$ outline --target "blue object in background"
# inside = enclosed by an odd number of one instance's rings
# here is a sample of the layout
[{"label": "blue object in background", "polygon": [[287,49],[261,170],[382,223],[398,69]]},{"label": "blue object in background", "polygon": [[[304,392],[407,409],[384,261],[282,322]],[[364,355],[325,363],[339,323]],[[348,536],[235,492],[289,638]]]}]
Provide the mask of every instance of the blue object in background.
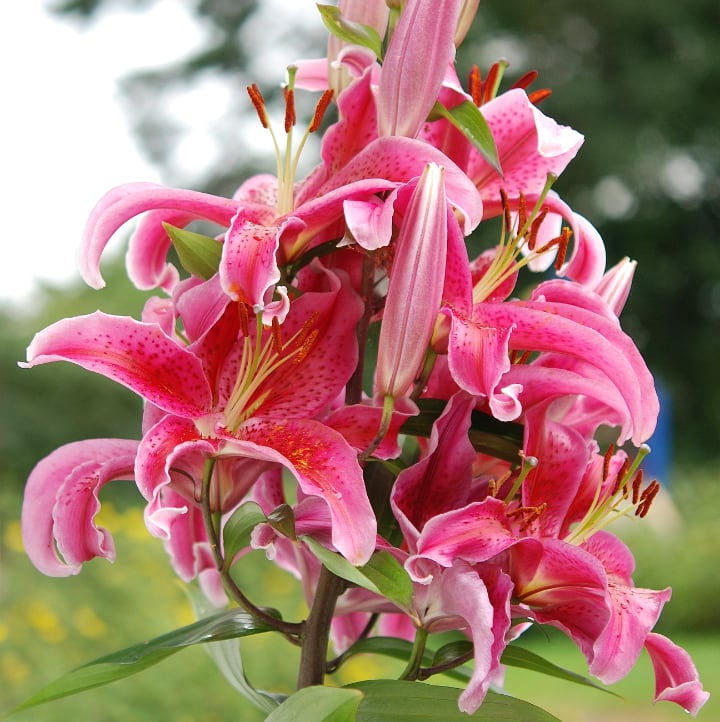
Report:
[{"label": "blue object in background", "polygon": [[642,463],[644,474],[647,480],[655,479],[665,487],[669,486],[672,457],[672,401],[669,391],[660,381],[656,379],[656,388],[660,402],[660,413],[655,431],[652,436],[647,442],[650,447],[651,452]]}]

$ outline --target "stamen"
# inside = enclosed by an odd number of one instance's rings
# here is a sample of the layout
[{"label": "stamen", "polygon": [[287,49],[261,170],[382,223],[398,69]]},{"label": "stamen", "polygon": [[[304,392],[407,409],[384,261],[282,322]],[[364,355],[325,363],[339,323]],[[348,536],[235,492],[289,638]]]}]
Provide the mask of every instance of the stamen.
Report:
[{"label": "stamen", "polygon": [[512,474],[511,470],[507,470],[506,472],[496,479],[497,478],[492,478],[488,483],[488,492],[491,497],[496,497],[498,493],[502,487],[510,478]]},{"label": "stamen", "polygon": [[615,444],[611,443],[608,448],[604,456],[603,470],[602,479],[603,482],[606,482],[609,476],[609,469],[612,458],[615,452]]},{"label": "stamen", "polygon": [[518,230],[522,229],[526,226],[527,220],[526,205],[526,201],[525,196],[521,191],[519,195],[518,206]]},{"label": "stamen", "polygon": [[279,356],[282,352],[282,344],[280,330],[280,325],[277,317],[273,316],[271,323],[271,329],[273,344],[275,351]]},{"label": "stamen", "polygon": [[603,468],[603,478],[599,483],[594,497],[583,519],[579,521],[565,539],[567,543],[580,544],[592,535],[606,527],[615,520],[632,512],[639,517],[646,515],[654,497],[658,492],[659,486],[655,480],[641,493],[643,473],[639,466],[650,450],[648,445],[644,444],[639,448],[633,462],[626,457],[617,472],[611,493],[604,492],[603,487],[609,476],[609,467],[614,454],[613,446],[606,452]]},{"label": "stamen", "polygon": [[488,72],[487,77],[483,85],[482,104],[486,103],[496,97],[503,74],[509,64],[507,60],[502,59],[493,63]]},{"label": "stamen", "polygon": [[243,302],[238,302],[238,308],[240,319],[240,324],[242,335],[247,338],[249,334],[249,317],[248,308],[247,304]]},{"label": "stamen", "polygon": [[553,93],[549,88],[544,88],[532,92],[528,94],[528,99],[533,105],[537,105],[549,97]]},{"label": "stamen", "polygon": [[325,113],[333,97],[333,90],[329,89],[324,91],[316,105],[314,115],[308,129],[309,134],[310,133],[316,132],[320,126]]},{"label": "stamen", "polygon": [[643,478],[643,470],[639,469],[636,473],[633,479],[632,484],[632,504],[635,505],[637,504],[640,498],[640,489],[642,484]]},{"label": "stamen", "polygon": [[511,233],[512,229],[512,222],[508,196],[505,190],[502,187],[500,190],[501,202],[503,209],[505,229],[507,233]]},{"label": "stamen", "polygon": [[548,213],[548,207],[543,207],[531,224],[530,231],[527,242],[527,248],[531,251],[535,249],[538,233],[541,225]]},{"label": "stamen", "polygon": [[268,339],[267,333],[268,327],[263,325],[260,314],[256,314],[256,331],[254,340],[248,336],[241,340],[242,350],[236,381],[225,407],[225,424],[232,433],[264,403],[268,396],[273,393],[273,388],[268,386],[268,381],[276,371],[286,363],[295,365],[306,358],[321,330],[313,327],[318,315],[316,311],[309,316],[301,328],[290,339],[283,343],[277,319],[273,319]]},{"label": "stamen", "polygon": [[524,532],[544,513],[547,508],[547,503],[543,502],[541,505],[534,507],[519,507],[512,511],[506,512],[506,516],[511,519],[522,519],[520,527],[520,532]]},{"label": "stamen", "polygon": [[265,107],[265,101],[256,83],[254,83],[247,87],[247,91],[259,117],[260,121],[264,128],[269,128],[269,122]]},{"label": "stamen", "polygon": [[472,66],[469,74],[468,83],[469,93],[474,104],[479,107],[481,105],[482,97],[482,91],[483,85],[479,66],[476,64]]},{"label": "stamen", "polygon": [[635,512],[636,516],[643,519],[647,514],[655,497],[656,497],[660,490],[660,484],[655,480],[653,480],[640,497],[640,503]]},{"label": "stamen", "polygon": [[554,268],[559,271],[562,267],[565,261],[572,231],[567,226],[563,228],[562,234],[558,242],[558,250]]},{"label": "stamen", "polygon": [[616,475],[616,480],[615,484],[613,488],[612,495],[617,494],[621,489],[629,467],[630,463],[629,459],[626,458],[623,462],[621,466]]},{"label": "stamen", "polygon": [[284,128],[286,133],[289,133],[296,122],[294,91],[293,88],[284,87],[283,90],[286,105],[285,110]]},{"label": "stamen", "polygon": [[523,89],[527,89],[537,78],[540,73],[536,70],[530,70],[523,75],[509,87],[512,89],[518,88]]}]

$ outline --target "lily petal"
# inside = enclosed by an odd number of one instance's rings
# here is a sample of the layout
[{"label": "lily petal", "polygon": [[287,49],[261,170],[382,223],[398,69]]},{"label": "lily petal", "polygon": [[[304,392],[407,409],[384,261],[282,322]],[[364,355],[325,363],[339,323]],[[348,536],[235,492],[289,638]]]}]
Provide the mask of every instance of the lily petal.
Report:
[{"label": "lily petal", "polygon": [[61,320],[36,334],[28,349],[28,362],[20,365],[29,367],[53,361],[65,360],[105,376],[125,386],[165,410],[182,416],[195,417],[204,415],[210,408],[211,392],[199,360],[165,334],[159,325],[139,322],[129,317],[111,316],[98,311],[93,314]]},{"label": "lily petal", "polygon": [[25,490],[21,521],[23,541],[27,553],[34,565],[43,573],[52,576],[66,576],[79,573],[83,563],[98,555],[114,561],[115,553],[113,541],[106,529],[96,527],[93,520],[100,507],[98,496],[100,488],[113,479],[133,479],[133,468],[138,442],[133,440],[113,439],[92,439],[63,445],[38,463],[29,476]]},{"label": "lily petal", "polygon": [[647,636],[645,645],[653,665],[656,679],[655,701],[669,701],[678,704],[695,717],[709,698],[709,693],[704,691],[695,666],[690,656],[686,651],[662,635],[656,633],[652,633]]},{"label": "lily petal", "polygon": [[[91,213],[86,224],[80,250],[79,261],[81,276],[92,288],[102,288],[105,284],[99,269],[100,258],[105,247],[115,232],[125,223],[143,212],[162,209],[167,210],[167,218],[178,221],[178,213],[215,222],[226,227],[237,210],[238,205],[235,201],[199,192],[177,189],[170,189],[150,183],[133,183],[116,187],[103,196]],[[134,240],[134,257],[153,258],[153,267],[157,268],[157,254],[154,244],[159,241],[156,232],[143,225],[141,236]],[[155,218],[160,223],[161,218],[158,214]]]},{"label": "lily petal", "polygon": [[339,433],[316,421],[299,419],[276,420],[253,418],[242,425],[234,436],[227,436],[221,454],[245,456],[282,464],[295,476],[304,494],[321,497],[328,506],[332,522],[332,541],[335,548],[353,564],[360,565],[367,562],[375,548],[377,523],[366,493],[362,472],[356,453]]},{"label": "lily petal", "polygon": [[583,136],[567,126],[561,126],[537,109],[529,100],[524,90],[511,89],[482,106],[481,111],[489,126],[498,150],[500,165],[503,170],[502,178],[476,151],[472,153],[468,173],[479,189],[484,201],[498,201],[501,186],[510,198],[516,198],[521,194],[528,195],[541,192],[549,174],[559,175],[576,154],[583,141]]}]

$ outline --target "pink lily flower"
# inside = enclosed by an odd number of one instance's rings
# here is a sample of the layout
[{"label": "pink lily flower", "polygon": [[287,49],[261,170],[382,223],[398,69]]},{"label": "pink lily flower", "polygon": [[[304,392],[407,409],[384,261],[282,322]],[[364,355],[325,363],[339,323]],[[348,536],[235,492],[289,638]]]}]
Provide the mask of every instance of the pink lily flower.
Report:
[{"label": "pink lily flower", "polygon": [[[256,470],[248,475],[247,462],[230,465],[230,473],[224,473],[224,458],[265,462],[266,469],[281,464],[294,475],[305,494],[321,497],[329,508],[333,526],[332,544],[354,564],[365,563],[375,547],[375,518],[367,498],[356,453],[340,434],[314,419],[341,391],[356,366],[355,325],[362,312],[362,304],[353,291],[335,274],[314,265],[303,272],[302,294],[292,305],[280,336],[268,330],[244,332],[237,304],[227,303],[219,320],[211,318],[204,333],[187,346],[167,334],[161,325],[98,313],[60,321],[36,335],[28,350],[28,366],[64,359],[124,384],[166,414],[146,431],[138,449],[135,471],[136,483],[149,502],[146,518],[151,531],[167,539],[170,517],[186,510],[167,507],[162,493],[165,486],[186,489],[188,476],[172,470],[186,467],[196,486],[185,498],[190,505],[196,502],[200,481],[197,470],[203,459],[219,459],[212,497],[218,500],[218,511],[228,511],[257,479]],[[207,287],[216,289],[203,309],[195,302],[190,305],[198,318],[217,311],[218,282],[211,278]],[[189,327],[203,330],[203,324],[189,314]]]},{"label": "pink lily flower", "polygon": [[[469,393],[487,399],[492,414],[503,421],[519,418],[524,406],[521,393],[529,386],[530,376],[536,373],[538,383],[551,376],[538,364],[532,363],[524,368],[510,363],[509,352],[514,349],[561,355],[577,364],[594,367],[593,378],[600,378],[613,389],[609,399],[614,401],[613,420],[621,420],[620,441],[630,438],[638,446],[653,434],[659,406],[652,377],[633,342],[620,328],[615,315],[602,299],[578,284],[562,281],[551,281],[539,285],[528,301],[486,302],[474,305],[471,314],[466,315],[457,309],[449,308],[444,311],[452,320],[448,351],[449,369],[457,384]],[[553,388],[545,384],[541,396],[553,395]]]},{"label": "pink lily flower", "polygon": [[[575,530],[559,539],[544,521],[545,505],[532,507],[510,495],[513,478],[493,487],[472,479],[471,461],[474,454],[467,437],[472,400],[459,393],[450,403],[434,428],[427,456],[400,474],[390,499],[411,553],[404,564],[412,579],[421,584],[434,584],[441,569],[448,570],[458,565],[483,576],[491,563],[500,576],[512,579],[513,615],[560,628],[576,642],[587,659],[591,673],[610,685],[625,676],[635,663],[644,645],[656,658],[657,698],[669,698],[695,714],[707,697],[699,683],[696,670],[684,651],[650,633],[670,592],[635,588],[632,582],[633,557],[625,545],[609,533],[600,530],[573,541]],[[554,468],[556,481],[553,493],[573,499],[578,493],[579,484],[564,474],[559,462]],[[622,473],[616,466],[604,484],[614,486],[613,474]],[[573,461],[566,470],[570,476],[579,472]],[[595,504],[598,499],[585,495],[587,505]],[[454,460],[449,468],[437,461]],[[594,469],[602,473],[603,463]],[[556,531],[569,526],[555,525]]]}]

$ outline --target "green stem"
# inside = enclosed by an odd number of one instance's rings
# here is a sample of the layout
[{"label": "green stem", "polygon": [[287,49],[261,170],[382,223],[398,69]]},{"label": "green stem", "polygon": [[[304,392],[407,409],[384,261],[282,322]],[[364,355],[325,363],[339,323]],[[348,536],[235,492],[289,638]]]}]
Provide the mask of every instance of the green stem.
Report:
[{"label": "green stem", "polygon": [[398,679],[414,681],[418,678],[420,671],[421,664],[425,650],[428,634],[427,630],[421,627],[417,627],[416,634],[410,658],[406,667]]},{"label": "green stem", "polygon": [[291,642],[295,643],[302,630],[302,624],[286,622],[256,606],[247,598],[237,585],[225,565],[223,557],[215,519],[210,502],[212,477],[215,463],[215,459],[207,459],[204,466],[201,494],[201,510],[204,524],[216,568],[221,576],[225,588],[229,595],[246,611],[256,619],[280,632],[288,638]]},{"label": "green stem", "polygon": [[338,596],[344,591],[344,581],[322,566],[320,573],[312,606],[303,630],[299,672],[297,686],[298,690],[310,686],[323,684],[325,675],[330,626]]},{"label": "green stem", "polygon": [[346,387],[346,405],[359,404],[362,399],[365,353],[367,344],[370,322],[373,312],[373,286],[374,264],[373,260],[369,254],[365,253],[363,261],[361,289],[361,297],[365,306],[364,313],[356,328],[356,334],[358,345],[358,362],[355,370]]}]

